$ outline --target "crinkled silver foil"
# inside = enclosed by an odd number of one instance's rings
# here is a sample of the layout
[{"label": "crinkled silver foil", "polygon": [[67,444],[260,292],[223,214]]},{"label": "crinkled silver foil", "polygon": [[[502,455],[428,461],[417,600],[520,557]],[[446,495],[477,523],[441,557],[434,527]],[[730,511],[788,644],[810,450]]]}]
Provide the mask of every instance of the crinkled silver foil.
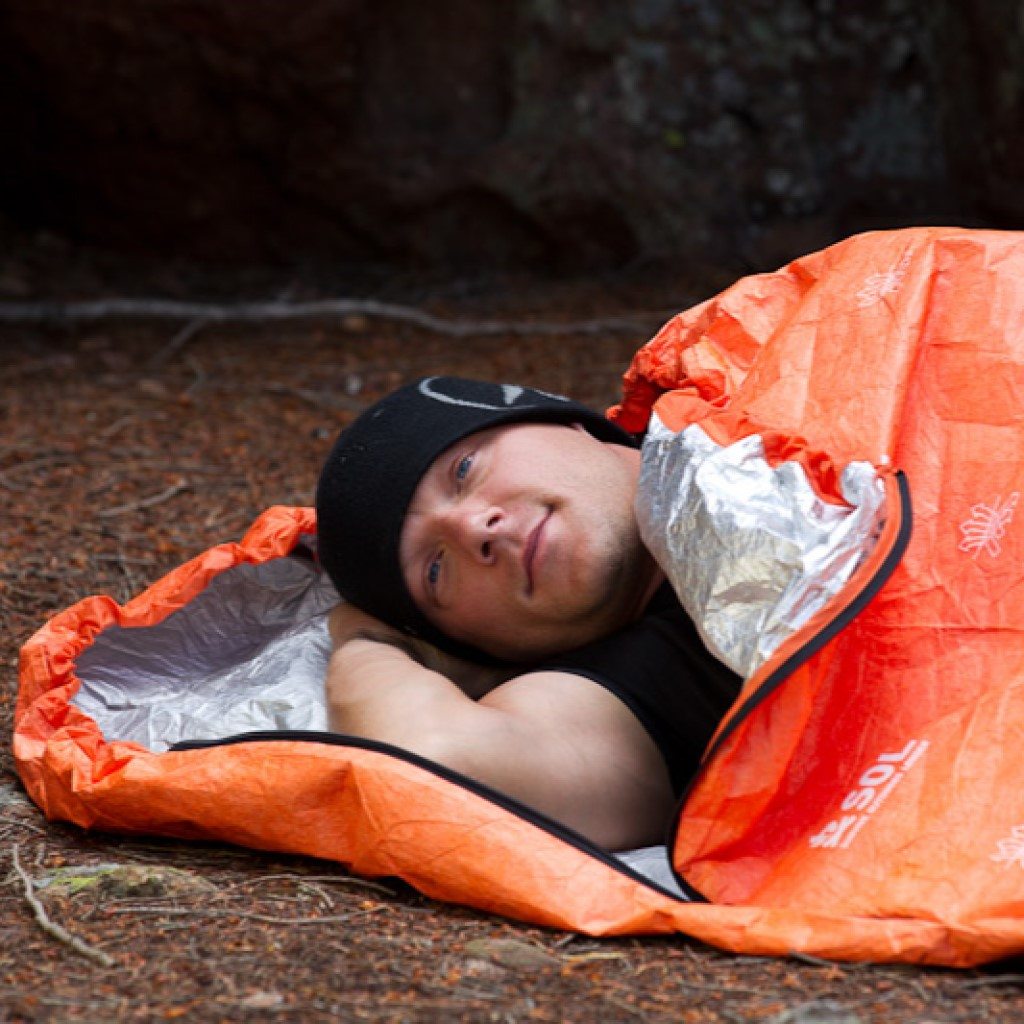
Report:
[{"label": "crinkled silver foil", "polygon": [[107,739],[131,740],[157,752],[183,740],[221,738],[252,730],[326,729],[328,724],[323,686],[330,645],[325,614],[340,600],[329,580],[307,559],[286,556],[260,565],[242,564],[219,574],[201,594],[157,625],[137,628],[109,627],[78,658],[76,671],[83,684],[72,702],[98,722]]},{"label": "crinkled silver foil", "polygon": [[787,462],[773,468],[765,458],[762,439],[757,434],[725,447],[715,444],[697,424],[674,434],[654,415],[645,441],[636,510],[642,538],[657,560],[711,652],[743,677],[749,677],[784,641],[841,590],[877,541],[884,517],[884,487],[871,463],[850,463],[842,473],[841,488],[850,508],[827,503],[815,494],[800,463]]},{"label": "crinkled silver foil", "polygon": [[[72,702],[96,721],[107,740],[130,740],[159,753],[179,741],[223,738],[255,730],[327,730],[328,724],[323,682],[331,648],[326,614],[340,600],[329,580],[307,559],[285,556],[260,565],[241,564],[220,574],[199,595],[159,624],[138,628],[107,627],[79,657],[75,669],[83,684]],[[666,846],[621,852],[623,861],[661,886],[680,894],[669,864]]]}]

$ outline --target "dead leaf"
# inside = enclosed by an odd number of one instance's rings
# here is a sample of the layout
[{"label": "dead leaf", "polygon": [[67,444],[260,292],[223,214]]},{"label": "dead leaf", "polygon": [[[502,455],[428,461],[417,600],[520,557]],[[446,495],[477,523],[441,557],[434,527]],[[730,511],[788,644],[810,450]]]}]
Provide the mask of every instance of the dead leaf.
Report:
[{"label": "dead leaf", "polygon": [[239,1001],[236,1005],[248,1009],[273,1009],[283,1004],[284,1000],[283,996],[279,993],[271,991],[258,991],[252,993]]}]

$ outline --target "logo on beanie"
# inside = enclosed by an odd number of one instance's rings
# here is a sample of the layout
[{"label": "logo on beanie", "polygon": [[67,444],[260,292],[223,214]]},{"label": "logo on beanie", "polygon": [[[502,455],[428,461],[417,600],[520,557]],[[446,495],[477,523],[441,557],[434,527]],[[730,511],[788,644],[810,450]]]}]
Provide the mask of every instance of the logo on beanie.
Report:
[{"label": "logo on beanie", "polygon": [[499,411],[512,407],[528,407],[538,403],[539,397],[557,401],[570,402],[568,398],[536,389],[506,384],[497,384],[431,377],[421,381],[417,388],[423,396],[446,404],[492,411]]}]

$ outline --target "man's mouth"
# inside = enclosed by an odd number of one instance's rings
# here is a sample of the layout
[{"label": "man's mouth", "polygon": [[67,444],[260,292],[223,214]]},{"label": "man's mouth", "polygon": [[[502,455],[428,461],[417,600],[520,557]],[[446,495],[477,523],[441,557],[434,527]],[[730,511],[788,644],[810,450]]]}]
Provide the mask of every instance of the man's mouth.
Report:
[{"label": "man's mouth", "polygon": [[534,587],[534,572],[535,562],[545,526],[550,516],[549,510],[529,533],[523,552],[523,562],[527,583],[527,593],[532,594]]}]

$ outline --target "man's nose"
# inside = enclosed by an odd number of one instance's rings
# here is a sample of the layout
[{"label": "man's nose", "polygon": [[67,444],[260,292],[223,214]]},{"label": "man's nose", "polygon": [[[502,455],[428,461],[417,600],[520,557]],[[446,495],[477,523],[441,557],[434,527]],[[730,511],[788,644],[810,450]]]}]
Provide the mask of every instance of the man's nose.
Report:
[{"label": "man's nose", "polygon": [[475,560],[488,564],[494,561],[496,554],[496,545],[508,535],[509,520],[504,510],[498,506],[480,503],[465,502],[452,509],[449,515],[449,528],[453,541]]}]

